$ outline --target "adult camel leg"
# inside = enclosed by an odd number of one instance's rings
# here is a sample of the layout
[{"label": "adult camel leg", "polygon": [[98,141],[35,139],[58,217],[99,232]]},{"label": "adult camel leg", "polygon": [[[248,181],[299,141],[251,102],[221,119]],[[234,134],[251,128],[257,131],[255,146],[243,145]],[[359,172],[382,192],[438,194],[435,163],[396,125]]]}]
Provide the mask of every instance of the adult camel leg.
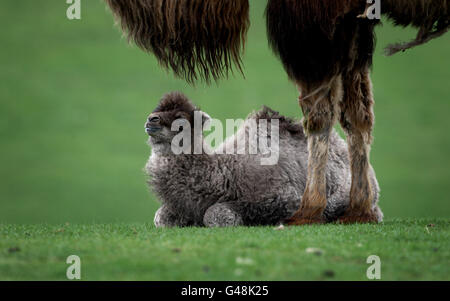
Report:
[{"label": "adult camel leg", "polygon": [[340,219],[341,223],[362,223],[377,222],[377,218],[373,208],[374,192],[370,179],[369,174],[370,165],[369,160],[370,147],[372,140],[372,133],[374,122],[373,105],[374,103],[370,75],[370,71],[368,69],[353,71],[348,74],[343,78],[344,88],[344,96],[340,105],[341,114],[340,118],[340,122],[347,135],[351,167],[352,179],[349,207]]},{"label": "adult camel leg", "polygon": [[298,225],[320,223],[324,222],[323,212],[327,205],[326,192],[326,167],[328,159],[329,140],[332,129],[337,117],[337,113],[338,105],[342,97],[342,83],[340,75],[321,89],[312,89],[299,86],[302,94],[300,102],[304,115],[304,129],[308,139],[308,149],[309,153],[308,164],[308,171],[306,187],[301,202],[300,208],[294,215],[294,216],[286,221],[288,225]]}]

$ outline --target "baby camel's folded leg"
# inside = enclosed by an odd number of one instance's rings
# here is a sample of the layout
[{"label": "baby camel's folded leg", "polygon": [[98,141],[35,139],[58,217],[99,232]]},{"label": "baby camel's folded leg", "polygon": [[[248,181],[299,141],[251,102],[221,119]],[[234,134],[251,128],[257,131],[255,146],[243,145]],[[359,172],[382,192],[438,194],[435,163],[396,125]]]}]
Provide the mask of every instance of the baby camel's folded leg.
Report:
[{"label": "baby camel's folded leg", "polygon": [[210,227],[245,226],[275,225],[292,215],[296,209],[298,202],[295,198],[289,199],[278,197],[268,198],[261,201],[235,201],[215,204],[206,211],[203,221],[205,226]]},{"label": "baby camel's folded leg", "polygon": [[232,203],[219,203],[214,205],[207,209],[204,216],[203,221],[204,225],[208,227],[221,227],[236,226],[240,226],[244,225],[243,220],[239,213],[232,209],[235,207]]},{"label": "baby camel's folded leg", "polygon": [[164,205],[159,208],[155,214],[154,221],[155,226],[159,228],[162,227],[183,227],[188,226],[188,223],[178,216],[171,211],[167,206]]}]

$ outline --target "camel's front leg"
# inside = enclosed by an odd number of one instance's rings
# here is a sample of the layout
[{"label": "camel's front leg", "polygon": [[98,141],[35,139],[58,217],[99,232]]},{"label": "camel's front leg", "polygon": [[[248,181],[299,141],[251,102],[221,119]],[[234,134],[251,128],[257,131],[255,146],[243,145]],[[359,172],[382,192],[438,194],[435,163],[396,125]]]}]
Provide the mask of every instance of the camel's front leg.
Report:
[{"label": "camel's front leg", "polygon": [[342,95],[341,79],[339,78],[330,84],[329,88],[325,87],[323,91],[305,96],[299,101],[305,116],[304,128],[308,138],[308,149],[309,153],[307,182],[301,202],[300,208],[294,215],[294,216],[286,221],[288,225],[298,225],[320,223],[325,221],[323,214],[327,204],[326,191],[326,167],[328,159],[329,139],[337,114],[336,109]]},{"label": "camel's front leg", "polygon": [[380,214],[374,203],[376,192],[372,186],[369,175],[370,167],[369,158],[370,146],[372,139],[371,135],[374,123],[372,86],[368,69],[363,71],[356,71],[347,75],[344,81],[344,97],[341,103],[341,118],[340,122],[348,137],[348,144],[350,157],[352,180],[350,195],[350,204],[344,215],[339,219],[343,223],[367,223],[380,221],[381,217]]},{"label": "camel's front leg", "polygon": [[290,225],[298,225],[318,223],[324,223],[323,211],[325,210],[327,202],[326,195],[326,183],[325,168],[327,163],[328,151],[329,130],[326,130],[321,133],[310,133],[308,137],[309,158],[308,161],[308,176],[305,191],[302,198],[300,209],[286,222]]}]

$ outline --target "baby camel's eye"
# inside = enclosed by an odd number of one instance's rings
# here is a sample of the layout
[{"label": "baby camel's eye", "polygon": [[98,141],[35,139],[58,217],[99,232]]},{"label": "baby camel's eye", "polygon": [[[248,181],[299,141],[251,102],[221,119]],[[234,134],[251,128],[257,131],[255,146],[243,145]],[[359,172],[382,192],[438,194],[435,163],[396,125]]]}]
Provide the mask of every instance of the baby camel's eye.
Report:
[{"label": "baby camel's eye", "polygon": [[160,122],[160,118],[156,116],[149,119],[149,121],[153,123],[155,123]]}]

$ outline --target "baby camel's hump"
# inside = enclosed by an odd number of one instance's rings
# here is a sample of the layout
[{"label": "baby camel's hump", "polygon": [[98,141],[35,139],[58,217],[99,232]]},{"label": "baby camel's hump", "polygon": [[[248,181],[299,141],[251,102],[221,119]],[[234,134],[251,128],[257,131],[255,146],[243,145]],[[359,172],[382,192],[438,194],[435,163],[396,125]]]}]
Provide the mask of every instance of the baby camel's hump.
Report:
[{"label": "baby camel's hump", "polygon": [[255,201],[259,201],[281,196],[286,200],[292,200],[298,204],[305,186],[308,154],[306,140],[301,122],[283,116],[269,108],[265,107],[261,110],[250,114],[239,129],[236,134],[228,139],[216,149],[216,153],[225,153],[227,149],[234,149],[236,154],[234,168],[234,173],[237,182],[241,184],[242,197]]}]

